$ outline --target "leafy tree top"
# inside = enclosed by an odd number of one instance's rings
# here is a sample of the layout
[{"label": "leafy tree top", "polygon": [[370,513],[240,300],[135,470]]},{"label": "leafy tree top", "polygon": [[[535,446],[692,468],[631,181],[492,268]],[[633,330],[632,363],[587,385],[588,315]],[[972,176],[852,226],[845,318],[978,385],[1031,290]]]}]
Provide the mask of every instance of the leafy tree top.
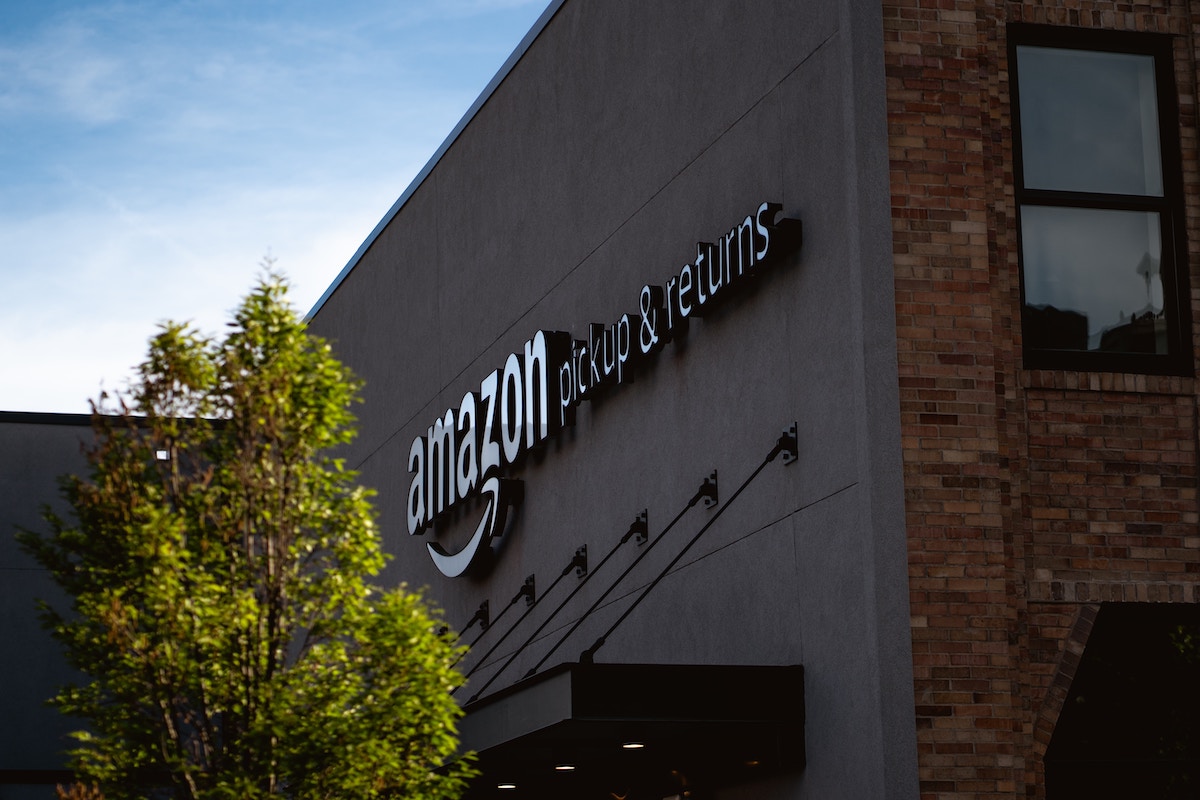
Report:
[{"label": "leafy tree top", "polygon": [[460,653],[417,593],[373,584],[385,561],[368,494],[329,450],[352,439],[357,381],[286,303],[287,282],[269,271],[236,311],[223,340],[202,335],[188,325],[164,323],[127,392],[95,402],[87,476],[62,479],[74,519],[48,514],[49,535],[21,534],[22,544],[48,569],[72,602],[63,614],[44,606],[43,617],[83,679],[54,698],[59,709],[87,721],[70,756],[79,781],[98,785],[107,798],[451,798],[461,793],[470,767],[454,758],[459,710],[449,693],[462,679],[452,667]]}]

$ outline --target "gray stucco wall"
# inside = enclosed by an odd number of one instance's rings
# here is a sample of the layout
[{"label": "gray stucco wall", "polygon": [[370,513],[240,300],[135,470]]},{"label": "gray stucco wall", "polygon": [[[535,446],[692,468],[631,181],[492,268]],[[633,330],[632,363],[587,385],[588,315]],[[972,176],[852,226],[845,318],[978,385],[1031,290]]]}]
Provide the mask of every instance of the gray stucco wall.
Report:
[{"label": "gray stucco wall", "polygon": [[[753,471],[787,424],[798,422],[800,458],[794,465],[771,464],[608,641],[597,661],[805,665],[808,768],[729,796],[821,798],[917,797],[899,433],[880,9],[866,2],[568,0],[315,315],[312,325],[366,381],[360,437],[347,456],[378,496],[386,547],[395,556],[386,578],[426,589],[454,625],[462,625],[485,598],[498,612],[531,573],[545,589],[580,545],[588,544],[593,564],[614,545],[639,510],[648,509],[652,537],[681,508],[710,470],[718,469],[725,497]],[[685,342],[668,345],[632,383],[580,408],[576,425],[511,473],[525,482],[525,500],[494,568],[485,578],[444,578],[405,525],[409,443],[539,329],[586,334],[586,325],[634,313],[642,284],[661,284],[695,253],[696,241],[714,239],[765,199],[804,223],[803,250],[761,277],[754,290],[693,325]],[[577,658],[712,514],[692,509],[550,663]],[[624,567],[633,550],[603,572],[491,688],[506,687],[525,672]],[[439,542],[462,542],[476,525],[472,511],[438,533]],[[526,636],[519,630],[472,679],[479,686]],[[561,586],[524,625],[530,631],[569,589]]]},{"label": "gray stucco wall", "polygon": [[65,663],[60,648],[39,625],[34,599],[54,600],[58,595],[48,575],[16,545],[15,534],[18,527],[39,532],[46,527],[39,514],[45,504],[64,512],[57,490],[57,478],[63,473],[82,470],[81,441],[90,433],[87,416],[0,413],[0,636],[0,723],[0,800],[24,800],[28,798],[53,798],[54,772],[64,768],[63,749],[70,745],[66,735],[73,727],[70,720],[44,704],[60,687],[75,676]]}]

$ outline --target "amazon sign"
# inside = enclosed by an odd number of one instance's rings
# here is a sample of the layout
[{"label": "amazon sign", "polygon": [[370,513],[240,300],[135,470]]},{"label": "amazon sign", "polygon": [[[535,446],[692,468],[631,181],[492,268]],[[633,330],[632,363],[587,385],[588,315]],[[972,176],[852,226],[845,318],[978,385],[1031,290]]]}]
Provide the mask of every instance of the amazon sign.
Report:
[{"label": "amazon sign", "polygon": [[474,534],[464,547],[452,553],[436,542],[428,542],[427,549],[442,574],[456,578],[480,563],[493,538],[504,532],[507,510],[523,499],[522,482],[507,477],[528,453],[574,423],[576,406],[605,389],[629,382],[636,367],[686,330],[690,319],[712,309],[763,268],[801,244],[800,221],[779,217],[781,204],[764,202],[713,242],[699,242],[694,260],[686,263],[663,284],[642,286],[637,313],[623,314],[610,324],[591,324],[583,339],[561,331],[538,331],[462,398],[458,407],[445,410],[410,446],[407,469],[412,476],[407,501],[408,533],[421,534],[466,500],[480,497],[485,507]]}]

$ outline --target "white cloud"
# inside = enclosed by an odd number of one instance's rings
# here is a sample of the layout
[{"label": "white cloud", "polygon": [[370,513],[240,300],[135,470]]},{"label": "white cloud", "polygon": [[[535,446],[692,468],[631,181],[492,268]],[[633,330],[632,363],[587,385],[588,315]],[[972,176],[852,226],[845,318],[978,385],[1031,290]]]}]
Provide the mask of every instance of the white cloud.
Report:
[{"label": "white cloud", "polygon": [[229,314],[260,272],[260,262],[269,252],[293,283],[292,300],[299,314],[308,311],[395,198],[395,182],[377,178],[373,184],[356,183],[258,188],[229,186],[159,209],[131,209],[112,196],[78,207],[13,223],[0,219],[0,252],[4,252],[7,289],[0,299],[0,410],[82,411],[104,379],[111,389],[144,354],[146,341],[164,319],[193,320],[202,331],[219,333]]},{"label": "white cloud", "polygon": [[[0,111],[7,136],[0,137],[0,161],[7,177],[0,191],[0,410],[83,412],[102,384],[117,388],[145,353],[146,342],[163,319],[192,320],[203,330],[216,333],[259,272],[259,261],[270,251],[293,282],[295,307],[306,313],[460,117],[543,8],[545,0],[457,0],[445,3],[350,2],[337,7],[317,2],[246,4],[218,1],[205,3],[91,2],[22,27],[6,24],[0,8]],[[496,20],[510,21],[506,36]]]}]

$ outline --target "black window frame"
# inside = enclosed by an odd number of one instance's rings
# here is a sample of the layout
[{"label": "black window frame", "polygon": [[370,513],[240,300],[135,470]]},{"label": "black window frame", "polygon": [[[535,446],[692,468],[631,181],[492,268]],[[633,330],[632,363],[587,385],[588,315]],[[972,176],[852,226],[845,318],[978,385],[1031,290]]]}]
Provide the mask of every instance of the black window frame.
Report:
[{"label": "black window frame", "polygon": [[[1178,103],[1174,70],[1173,37],[1163,34],[1088,29],[1012,22],[1007,27],[1009,79],[1012,122],[1013,176],[1023,334],[1025,327],[1025,265],[1021,214],[1023,205],[1159,212],[1161,245],[1160,272],[1163,288],[1163,306],[1167,327],[1167,353],[1137,353],[1040,347],[1023,335],[1024,368],[1191,376],[1194,369],[1188,265]],[[1163,186],[1163,197],[1025,188],[1023,165],[1017,51],[1019,45],[1098,52],[1125,53],[1152,56],[1154,63]]]}]

